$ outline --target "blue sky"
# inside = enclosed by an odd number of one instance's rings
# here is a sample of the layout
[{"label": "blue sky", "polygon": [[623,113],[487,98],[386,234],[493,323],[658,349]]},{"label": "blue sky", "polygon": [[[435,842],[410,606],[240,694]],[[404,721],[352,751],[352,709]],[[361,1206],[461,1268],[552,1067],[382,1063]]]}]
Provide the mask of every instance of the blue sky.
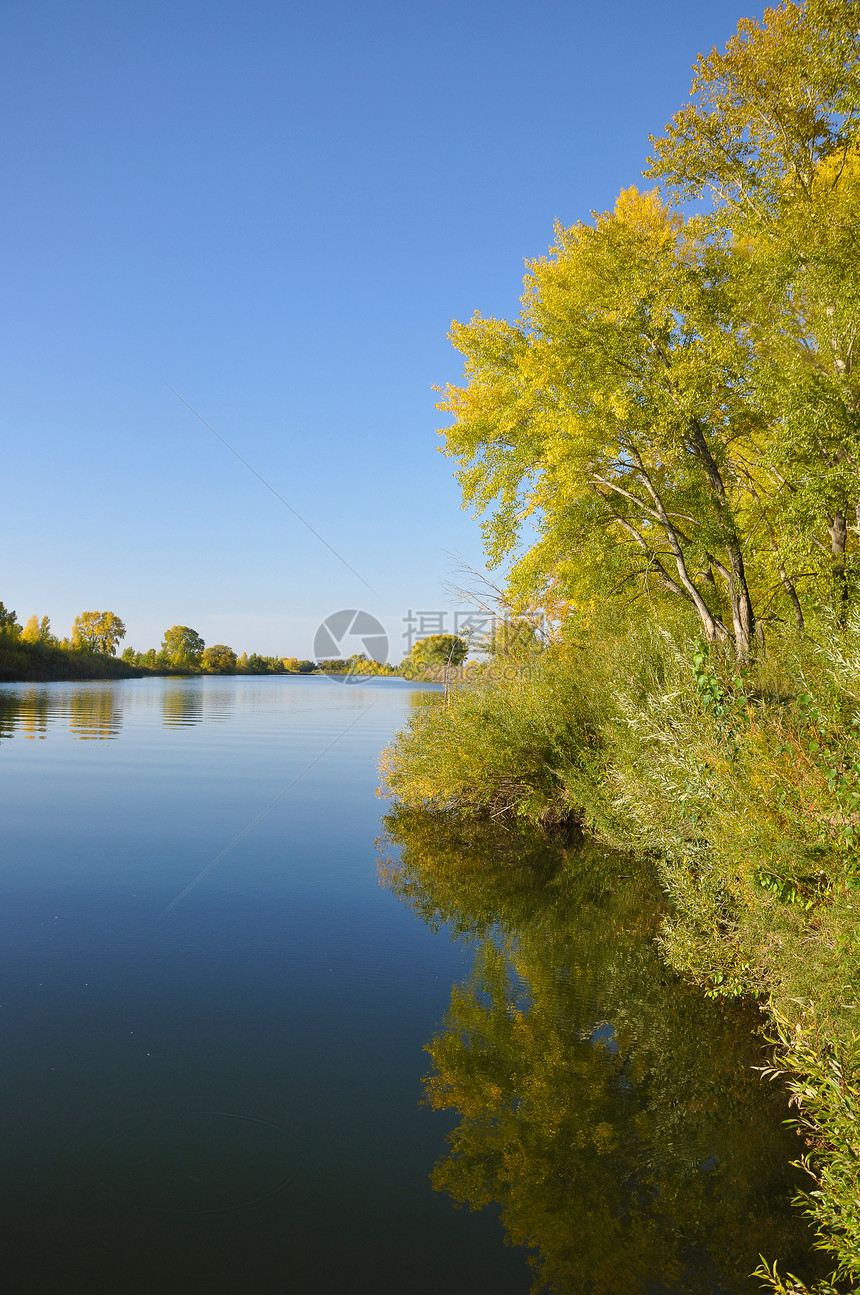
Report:
[{"label": "blue sky", "polygon": [[[525,260],[547,250],[555,218],[568,225],[612,204],[619,189],[640,181],[651,132],[658,133],[687,96],[694,57],[731,37],[740,17],[759,14],[723,0],[618,0],[613,4],[463,0],[297,4],[269,0],[113,3],[6,0],[0,20],[0,94],[5,195],[0,222],[2,256],[2,601],[25,617],[47,614],[60,635],[83,608],[118,611],[138,649],[158,644],[167,625],[190,624],[207,640],[249,651],[308,656],[318,622],[340,607],[363,606],[386,624],[395,660],[408,610],[450,610],[451,550],[481,566],[479,524],[462,511],[451,462],[437,452],[433,385],[458,378],[461,365],[446,339],[451,318],[516,314]],[[168,389],[172,386],[372,587],[360,583]]]}]

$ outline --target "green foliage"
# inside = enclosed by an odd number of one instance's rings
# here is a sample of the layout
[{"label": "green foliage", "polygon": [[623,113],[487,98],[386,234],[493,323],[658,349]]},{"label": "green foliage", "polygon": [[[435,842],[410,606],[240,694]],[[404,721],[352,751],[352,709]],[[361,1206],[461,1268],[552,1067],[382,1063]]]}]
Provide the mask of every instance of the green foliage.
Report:
[{"label": "green foliage", "polygon": [[417,701],[408,724],[382,758],[385,789],[406,807],[492,816],[512,814],[533,822],[574,824],[582,818],[582,806],[576,801],[583,760],[591,767],[599,755],[600,745],[592,714],[593,698],[582,694],[564,656],[549,653],[524,660],[498,657],[472,675],[470,681],[446,695],[424,694]]},{"label": "green foliage", "polygon": [[539,536],[514,568],[511,590],[523,601],[558,584],[568,598],[589,603],[640,588],[654,597],[679,598],[693,607],[709,640],[734,638],[740,655],[748,653],[755,620],[749,585],[755,571],[746,514],[749,504],[745,476],[736,470],[735,457],[757,463],[761,418],[746,376],[750,360],[749,342],[726,309],[724,282],[731,271],[723,254],[701,242],[657,196],[629,190],[593,224],[558,230],[548,258],[530,264],[521,316],[514,325],[476,315],[469,325],[455,325],[451,338],[466,357],[466,386],[448,388],[440,407],[455,416],[445,432],[446,452],[458,460],[465,502],[490,515],[485,527],[489,557],[498,562],[515,551],[527,522]]},{"label": "green foliage", "polygon": [[416,678],[462,665],[468,652],[468,645],[462,637],[454,634],[437,634],[420,639],[414,643],[409,653],[400,666],[400,671],[405,677]]},{"label": "green foliage", "polygon": [[193,669],[200,665],[205,645],[204,640],[196,631],[187,626],[175,625],[165,632],[162,644],[162,650],[169,665],[181,669]]},{"label": "green foliage", "polygon": [[243,654],[236,665],[239,672],[257,675],[290,673],[281,658],[272,656],[265,656],[255,653]]},{"label": "green foliage", "polygon": [[[201,636],[189,626],[175,625],[166,630],[160,649],[151,648],[142,652],[126,646],[121,655],[122,668],[113,660],[119,642],[126,634],[124,623],[112,612],[84,612],[75,619],[71,638],[59,641],[51,631],[49,617],[31,616],[22,630],[15,613],[0,603],[0,680],[33,680],[127,677],[140,672],[165,673],[245,673],[254,675],[315,672],[315,662],[250,653],[237,659],[233,650],[225,645],[215,645],[207,650]],[[355,658],[347,664],[353,673],[396,674],[394,668]]]},{"label": "green foliage", "polygon": [[393,676],[398,672],[391,666],[367,657],[365,653],[356,653],[347,658],[326,658],[322,660],[315,666],[310,662],[298,663],[305,666],[309,665],[325,674],[343,675],[343,674],[373,677],[378,676]]},{"label": "green foliage", "polygon": [[[683,599],[694,608],[708,641],[733,640],[740,659],[748,657],[757,624],[789,615],[798,627],[826,602],[844,619],[860,588],[857,529],[860,518],[860,370],[855,360],[860,314],[860,265],[856,244],[860,199],[860,9],[855,0],[809,0],[768,9],[761,24],[745,20],[725,51],[699,59],[692,97],[656,144],[651,173],[668,186],[668,198],[627,190],[611,211],[568,229],[559,227],[547,258],[529,263],[521,314],[514,323],[480,316],[453,327],[452,340],[465,357],[465,383],[448,387],[440,406],[455,419],[444,432],[446,452],[456,458],[465,501],[483,515],[490,560],[516,557],[510,592],[526,603],[558,589],[582,607],[614,598]],[[708,214],[682,215],[682,202],[704,195],[710,200]]]},{"label": "green foliage", "polygon": [[228,645],[216,644],[203,649],[201,660],[202,668],[209,673],[235,673],[237,666],[237,658],[235,653]]},{"label": "green foliage", "polygon": [[[795,1000],[813,1000],[822,1032],[835,1039],[850,1038],[860,969],[858,829],[860,825],[860,617],[841,628],[834,620],[816,625],[816,641],[773,637],[767,654],[740,669],[732,653],[698,641],[681,623],[671,633],[654,619],[569,626],[560,640],[527,656],[496,657],[471,681],[443,696],[423,696],[383,762],[385,785],[407,813],[430,812],[432,822],[513,817],[548,826],[577,821],[592,835],[654,861],[671,906],[658,937],[666,961],[714,998],[769,994],[777,1011],[790,1013]],[[824,1209],[819,1214],[825,1236],[831,1223]]]},{"label": "green foliage", "polygon": [[16,613],[6,608],[4,604],[0,601],[0,634],[8,637],[13,638],[20,634],[21,628],[18,622]]},{"label": "green foliage", "polygon": [[[679,112],[656,145],[650,173],[666,182],[676,199],[708,197],[711,211],[692,222],[705,240],[737,251],[730,289],[733,311],[752,342],[751,386],[770,423],[759,442],[771,471],[768,479],[744,464],[764,527],[773,534],[775,578],[792,566],[817,583],[819,596],[831,595],[837,615],[842,615],[858,593],[857,542],[851,530],[858,517],[858,475],[860,471],[859,381],[854,356],[860,306],[860,266],[856,246],[860,199],[860,10],[856,0],[808,0],[767,10],[761,23],[745,19],[724,51],[699,58],[690,103]],[[813,540],[799,569],[796,565],[805,538]]]},{"label": "green foliage", "polygon": [[118,642],[125,637],[126,629],[121,619],[114,612],[85,611],[75,618],[72,630],[72,642],[79,650],[105,653],[107,655],[115,655]]},{"label": "green foliage", "polygon": [[285,657],[280,659],[286,673],[293,673],[306,674],[313,673],[317,668],[316,663],[310,660],[305,659],[301,660],[294,657]]},{"label": "green foliage", "polygon": [[[822,1030],[813,1006],[791,1019],[774,1006],[775,1037],[771,1042],[780,1050],[774,1064],[764,1070],[767,1077],[787,1077],[789,1090],[800,1114],[790,1122],[803,1138],[808,1151],[798,1162],[812,1181],[812,1189],[800,1193],[796,1201],[817,1224],[817,1246],[828,1251],[835,1250],[839,1263],[832,1280],[848,1282],[853,1287],[860,1268],[860,1153],[857,1142],[857,1123],[860,1104],[860,1035],[854,1032],[836,1040]],[[793,1274],[780,1278],[776,1262],[769,1266],[764,1259],[757,1273],[777,1295],[830,1295],[838,1289],[829,1281],[809,1289]]]},{"label": "green foliage", "polygon": [[52,642],[29,642],[16,636],[0,634],[0,681],[35,681],[120,678],[133,677],[139,673],[132,663],[99,653],[76,649],[68,640],[63,644]]},{"label": "green foliage", "polygon": [[[465,503],[484,516],[488,559],[513,562],[505,597],[519,610],[571,608],[558,640],[527,658],[504,647],[462,687],[421,707],[385,757],[386,786],[406,808],[578,824],[605,840],[654,857],[673,909],[659,936],[666,959],[716,998],[765,993],[787,1020],[797,1000],[812,1001],[820,1027],[848,1057],[860,960],[860,623],[852,613],[860,593],[860,258],[860,3],[856,0],[787,0],[756,21],[744,20],[724,51],[699,58],[691,99],[655,144],[651,174],[666,185],[665,194],[624,191],[612,211],[557,233],[548,257],[529,264],[521,313],[514,323],[480,316],[453,326],[452,339],[465,357],[464,381],[443,394],[445,451],[456,459]],[[853,1163],[859,1093],[843,1062],[816,1043],[790,1052],[809,1082],[797,1095],[821,1152],[809,1204],[841,1269],[819,1292],[860,1276]],[[787,1290],[772,1264],[760,1271],[776,1290]],[[707,198],[691,216],[683,203]]]}]

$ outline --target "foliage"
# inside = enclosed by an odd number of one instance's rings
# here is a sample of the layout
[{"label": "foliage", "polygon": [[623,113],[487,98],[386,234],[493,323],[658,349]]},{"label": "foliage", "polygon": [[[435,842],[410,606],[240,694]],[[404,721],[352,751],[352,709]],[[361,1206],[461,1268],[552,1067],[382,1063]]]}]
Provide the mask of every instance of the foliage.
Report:
[{"label": "foliage", "polygon": [[0,601],[0,634],[10,637],[14,637],[19,634],[21,628],[17,620],[17,616],[15,612],[7,609],[4,604]]},{"label": "foliage", "polygon": [[[397,672],[394,667],[367,657],[365,653],[358,653],[346,658],[339,658],[335,657],[322,659],[314,668],[325,674],[343,675],[376,676],[394,676]],[[306,665],[311,663],[301,663]]]},{"label": "foliage", "polygon": [[[844,1065],[834,1105],[833,1058],[849,1055],[860,953],[856,907],[860,883],[860,390],[860,256],[860,1],[787,0],[756,21],[744,20],[725,50],[700,58],[690,100],[654,144],[650,173],[664,191],[623,191],[612,210],[557,233],[548,257],[529,263],[520,315],[513,323],[480,316],[453,326],[452,340],[465,356],[464,382],[443,392],[445,451],[457,461],[464,502],[483,514],[488,559],[512,563],[504,598],[516,612],[570,610],[555,640],[528,656],[503,649],[460,687],[420,708],[385,757],[385,786],[409,809],[557,822],[574,820],[605,841],[654,857],[673,908],[659,935],[666,960],[714,996],[768,995],[777,1019],[798,1020],[797,999],[813,1003],[822,1036],[791,1052],[808,1084],[797,1092],[818,1157],[809,1205],[841,1267],[820,1292],[860,1276],[854,1164],[858,1097]],[[782,1290],[773,1263],[760,1274]]]},{"label": "foliage", "polygon": [[317,668],[316,662],[306,659],[300,659],[293,657],[283,657],[280,659],[286,673],[294,673],[307,674],[315,672]]},{"label": "foliage", "polygon": [[[822,1031],[814,1007],[807,1007],[798,1018],[790,1020],[777,1008],[773,1010],[775,1037],[772,1041],[780,1051],[774,1064],[764,1069],[769,1078],[788,1077],[788,1086],[800,1115],[791,1122],[803,1137],[808,1151],[798,1163],[813,1181],[813,1189],[800,1193],[796,1201],[817,1224],[817,1243],[822,1250],[835,1250],[839,1261],[833,1280],[847,1279],[852,1286],[860,1268],[860,1154],[857,1143],[857,1110],[860,1103],[860,1035],[853,1033],[837,1040]],[[764,1259],[757,1273],[777,1295],[829,1295],[836,1290],[832,1282],[822,1282],[810,1291],[794,1273],[780,1278],[776,1262],[769,1266]]]},{"label": "foliage", "polygon": [[549,258],[530,264],[521,318],[515,325],[476,316],[469,326],[455,324],[451,338],[466,357],[467,387],[449,387],[440,407],[454,414],[456,422],[445,430],[447,452],[458,459],[465,501],[492,513],[485,529],[491,558],[498,561],[514,551],[527,519],[538,536],[514,569],[511,588],[525,599],[557,580],[573,601],[608,598],[611,591],[643,589],[659,597],[679,597],[694,607],[709,640],[734,638],[740,656],[749,652],[755,627],[752,553],[744,515],[746,496],[731,455],[753,456],[761,419],[746,382],[749,344],[726,309],[724,285],[729,268],[656,197],[630,189],[593,226],[559,227]]},{"label": "foliage", "polygon": [[497,658],[448,695],[423,694],[417,701],[407,725],[384,755],[382,765],[385,790],[406,807],[492,816],[512,814],[537,823],[575,823],[582,815],[574,794],[582,759],[595,760],[600,744],[593,723],[590,698],[581,693],[564,657],[549,653],[536,659]]},{"label": "foliage", "polygon": [[420,639],[413,644],[405,659],[401,662],[400,671],[406,678],[417,678],[430,673],[462,665],[468,653],[468,644],[461,636],[453,634],[436,634]]},{"label": "foliage", "polygon": [[857,590],[857,545],[850,528],[860,519],[857,482],[860,471],[859,383],[854,359],[860,313],[860,267],[855,240],[860,204],[860,11],[855,0],[811,0],[767,10],[761,23],[744,20],[725,50],[698,59],[692,97],[655,144],[650,173],[667,183],[677,200],[709,196],[711,211],[692,222],[703,238],[735,250],[731,308],[746,323],[755,356],[749,375],[761,407],[769,412],[771,427],[762,429],[769,474],[750,473],[749,485],[778,552],[777,571],[798,559],[800,536],[813,538],[804,563],[812,578],[832,577],[837,614],[843,614]]},{"label": "foliage", "polygon": [[[495,660],[482,676],[442,697],[423,699],[385,759],[384,779],[405,813],[430,812],[438,833],[454,815],[504,817],[548,825],[575,819],[592,835],[654,861],[672,906],[658,937],[666,961],[714,998],[770,994],[776,1011],[790,1013],[795,999],[814,1000],[823,1036],[847,1038],[854,1027],[855,986],[860,975],[857,921],[860,811],[860,616],[842,630],[835,621],[817,626],[818,642],[773,638],[768,654],[740,669],[731,652],[699,642],[680,624],[671,633],[655,620],[600,621],[567,628],[561,639],[522,659]],[[841,1131],[830,1128],[831,1145],[851,1157]],[[828,1192],[836,1180],[825,1175]]]},{"label": "foliage", "polygon": [[136,672],[129,663],[116,661],[113,657],[117,639],[126,632],[122,623],[113,613],[83,613],[90,619],[85,622],[79,616],[75,626],[81,625],[81,633],[73,640],[64,639],[61,644],[51,631],[49,617],[30,616],[22,630],[15,613],[0,603],[0,681],[28,681],[128,677]]},{"label": "foliage", "polygon": [[[844,619],[859,587],[857,530],[860,514],[860,383],[854,357],[860,329],[860,266],[855,239],[860,213],[860,7],[855,1],[810,0],[767,11],[762,24],[744,21],[725,52],[700,59],[692,99],[655,144],[651,174],[668,184],[668,200],[631,189],[593,223],[561,228],[547,258],[529,263],[521,315],[514,324],[476,315],[468,325],[454,324],[451,338],[466,357],[466,385],[448,387],[440,407],[455,417],[444,433],[447,452],[458,460],[465,502],[488,514],[485,530],[491,560],[516,556],[510,589],[524,604],[553,589],[582,606],[615,598],[682,599],[694,608],[708,641],[733,641],[739,658],[746,658],[763,623],[788,615],[801,629],[810,612],[829,600]],[[680,203],[708,191],[709,213],[683,216]]]},{"label": "foliage", "polygon": [[249,674],[281,674],[286,673],[282,660],[277,657],[260,655],[256,653],[252,653],[243,657],[242,669]]},{"label": "foliage", "polygon": [[237,665],[237,658],[235,653],[228,645],[216,644],[203,649],[201,660],[202,667],[208,673],[234,673]]},{"label": "foliage", "polygon": [[54,642],[30,642],[21,638],[0,634],[0,681],[38,681],[134,677],[140,673],[132,664],[106,655],[85,650],[77,650],[67,640],[64,645]]},{"label": "foliage", "polygon": [[204,640],[196,631],[187,626],[175,625],[165,631],[162,646],[162,651],[166,657],[169,665],[183,669],[190,669],[199,666],[205,646]]},{"label": "foliage", "polygon": [[58,639],[51,633],[49,617],[45,616],[40,619],[34,614],[27,621],[20,635],[21,641],[33,644],[56,644]]},{"label": "foliage", "polygon": [[126,629],[121,619],[114,612],[85,611],[75,618],[72,630],[72,642],[80,650],[99,652],[109,655],[115,655],[118,642],[125,637]]},{"label": "foliage", "polygon": [[[0,679],[41,680],[110,677],[125,677],[140,673],[241,673],[254,675],[315,672],[317,667],[313,661],[243,653],[240,659],[227,645],[215,645],[207,650],[201,636],[189,626],[175,625],[166,630],[160,649],[151,648],[142,652],[130,646],[124,648],[121,655],[122,670],[110,664],[126,631],[121,619],[112,612],[84,612],[75,619],[71,638],[60,640],[52,633],[49,617],[31,616],[22,630],[15,613],[0,603]],[[348,664],[353,673],[396,674],[394,668],[354,658]]]}]

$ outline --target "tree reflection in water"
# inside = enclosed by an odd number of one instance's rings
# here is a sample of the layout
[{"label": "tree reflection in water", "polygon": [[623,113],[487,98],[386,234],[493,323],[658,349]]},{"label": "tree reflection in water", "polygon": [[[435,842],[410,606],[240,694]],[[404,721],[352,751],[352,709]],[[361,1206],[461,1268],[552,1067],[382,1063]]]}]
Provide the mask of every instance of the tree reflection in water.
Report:
[{"label": "tree reflection in water", "polygon": [[167,726],[190,727],[203,721],[203,694],[199,679],[169,679],[164,681],[161,697],[163,724]]},{"label": "tree reflection in water", "polygon": [[710,1001],[672,975],[662,962],[655,941],[663,908],[659,890],[646,866],[587,846],[568,852],[532,835],[479,823],[464,825],[396,810],[386,820],[388,855],[380,873],[392,890],[433,926],[448,924],[458,937],[475,940],[474,970],[465,984],[454,987],[444,1025],[427,1047],[436,1069],[425,1079],[428,1102],[436,1109],[454,1109],[462,1117],[433,1173],[433,1186],[475,1209],[498,1203],[509,1243],[530,1247],[536,1290],[551,1289],[562,1295],[699,1295],[760,1290],[749,1276],[761,1255],[776,1257],[799,1276],[815,1276],[810,1232],[790,1201],[799,1181],[788,1162],[800,1152],[797,1139],[780,1125],[787,1115],[783,1093],[752,1069],[763,1060],[754,1007]]},{"label": "tree reflection in water", "polygon": [[122,712],[119,694],[112,684],[86,683],[67,688],[48,685],[19,685],[9,690],[0,690],[0,740],[11,738],[15,734],[31,739],[45,739],[53,727],[65,723],[71,735],[80,740],[107,740],[117,737],[122,724]]}]

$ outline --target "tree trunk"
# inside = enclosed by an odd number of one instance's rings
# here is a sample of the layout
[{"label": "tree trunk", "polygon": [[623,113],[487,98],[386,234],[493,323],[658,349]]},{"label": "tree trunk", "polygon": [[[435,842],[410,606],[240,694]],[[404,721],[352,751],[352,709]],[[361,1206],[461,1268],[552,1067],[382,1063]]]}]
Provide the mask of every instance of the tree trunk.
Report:
[{"label": "tree trunk", "polygon": [[849,595],[846,573],[845,554],[848,533],[847,520],[844,512],[837,509],[828,520],[827,530],[830,536],[832,561],[831,570],[833,577],[837,620],[840,626],[844,626],[847,618]]},{"label": "tree trunk", "polygon": [[740,660],[746,660],[750,653],[756,628],[755,619],[747,582],[741,546],[721,474],[708,445],[701,424],[694,417],[690,422],[693,445],[703,464],[716,500],[723,525],[726,549],[730,569],[729,594],[735,640],[736,657]]},{"label": "tree trunk", "polygon": [[799,633],[803,633],[805,629],[805,624],[801,605],[794,584],[787,575],[784,565],[780,564],[779,571],[781,581],[792,603],[794,614],[796,627]]},{"label": "tree trunk", "polygon": [[713,614],[689,574],[678,534],[648,473],[641,457],[635,449],[631,449],[631,456],[634,460],[646,489],[654,504],[656,513],[672,552],[680,584],[686,597],[693,603],[705,631],[707,642],[724,642],[728,636],[726,630],[719,617]]}]

